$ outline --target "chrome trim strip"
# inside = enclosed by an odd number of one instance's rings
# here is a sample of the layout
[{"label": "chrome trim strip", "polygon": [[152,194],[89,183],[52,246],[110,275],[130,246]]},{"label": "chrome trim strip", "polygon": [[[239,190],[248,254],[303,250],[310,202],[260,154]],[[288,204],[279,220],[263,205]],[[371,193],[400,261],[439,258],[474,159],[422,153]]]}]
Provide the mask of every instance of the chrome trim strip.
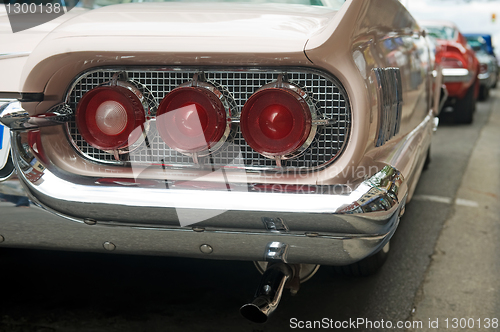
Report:
[{"label": "chrome trim strip", "polygon": [[0,92],[0,99],[7,99],[18,100],[22,102],[39,102],[44,100],[44,94],[42,93],[34,93],[12,92],[8,92],[2,91],[4,92]]},{"label": "chrome trim strip", "polygon": [[384,145],[386,142],[399,133],[402,115],[403,99],[403,93],[401,73],[399,68],[374,68],[374,71],[377,82],[378,96],[380,108],[379,126],[378,135],[376,143],[377,147]]},{"label": "chrome trim strip", "polygon": [[[0,122],[12,130],[19,130],[36,129],[42,127],[58,125],[68,122],[71,118],[72,114],[71,108],[64,104],[57,105],[50,109],[47,113],[38,115],[30,116],[21,106],[20,102],[18,100],[5,104],[0,107]],[[13,109],[17,109],[20,111],[9,111],[9,108]]]},{"label": "chrome trim strip", "polygon": [[[0,96],[0,106],[2,106],[7,103],[10,103],[16,101],[18,100],[14,98],[1,98]],[[0,114],[1,116],[1,111]]]},{"label": "chrome trim strip", "polygon": [[26,57],[30,55],[32,53],[30,52],[13,52],[9,53],[4,53],[0,54],[0,60],[16,58],[22,57]]}]

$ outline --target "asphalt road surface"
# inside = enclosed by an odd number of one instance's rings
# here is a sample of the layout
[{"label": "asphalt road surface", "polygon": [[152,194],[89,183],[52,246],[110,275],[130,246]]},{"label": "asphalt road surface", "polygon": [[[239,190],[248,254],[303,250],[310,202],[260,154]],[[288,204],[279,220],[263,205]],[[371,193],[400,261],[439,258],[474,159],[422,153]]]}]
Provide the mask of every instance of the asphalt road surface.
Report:
[{"label": "asphalt road surface", "polygon": [[[123,331],[289,331],[319,321],[327,328],[343,323],[345,330],[364,331],[417,331],[460,330],[495,331],[493,318],[500,318],[498,304],[500,285],[492,275],[499,271],[495,248],[500,225],[498,214],[488,214],[491,225],[481,228],[481,236],[470,236],[467,243],[455,239],[465,232],[457,218],[467,227],[478,223],[482,213],[498,207],[498,196],[491,192],[489,206],[465,188],[467,169],[480,178],[470,180],[471,185],[494,174],[498,185],[499,168],[483,170],[491,157],[499,161],[498,140],[492,151],[483,149],[483,159],[474,166],[470,157],[479,150],[478,142],[489,138],[481,136],[491,116],[500,113],[500,94],[495,91],[488,101],[479,103],[474,123],[470,125],[441,125],[433,140],[430,167],[422,175],[413,200],[408,205],[399,227],[391,242],[391,252],[388,260],[378,274],[365,278],[346,278],[333,275],[329,267],[322,267],[311,280],[303,284],[297,295],[285,294],[278,309],[266,324],[250,323],[240,316],[239,307],[251,299],[259,280],[259,273],[248,262],[214,261],[158,257],[128,256],[113,254],[38,251],[23,249],[0,248],[0,331],[59,331]],[[18,208],[0,202],[0,219],[27,228],[32,218],[53,218],[36,207]],[[452,255],[456,248],[493,248],[471,257]],[[470,318],[478,320],[464,329],[452,329],[453,318]],[[440,329],[429,326],[439,318]],[[492,319],[490,328],[486,328],[486,319]],[[443,325],[448,317],[448,329]],[[485,277],[479,280],[472,280],[477,276]],[[353,321],[364,324],[354,326]],[[475,286],[465,291],[469,284]]]}]

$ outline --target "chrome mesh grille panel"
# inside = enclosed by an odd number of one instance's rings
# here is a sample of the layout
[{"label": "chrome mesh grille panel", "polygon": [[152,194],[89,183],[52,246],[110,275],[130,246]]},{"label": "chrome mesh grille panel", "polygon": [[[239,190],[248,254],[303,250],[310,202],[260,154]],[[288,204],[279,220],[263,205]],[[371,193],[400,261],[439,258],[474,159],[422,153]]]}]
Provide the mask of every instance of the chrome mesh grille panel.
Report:
[{"label": "chrome mesh grille panel", "polygon": [[[341,154],[349,134],[351,116],[346,94],[337,82],[317,72],[299,69],[286,72],[285,76],[288,82],[295,84],[312,96],[316,105],[318,119],[333,119],[336,123],[319,127],[313,141],[303,154],[283,162],[282,166],[292,169],[312,170],[324,166]],[[171,68],[158,70],[138,69],[117,70],[113,69],[101,69],[88,72],[78,78],[68,93],[66,102],[75,112],[78,102],[86,92],[110,80],[118,72],[141,89],[148,91],[158,105],[164,96],[179,85],[190,81],[195,73],[200,73],[200,69]],[[116,160],[114,155],[94,148],[86,143],[79,133],[74,119],[68,125],[68,132],[75,146],[86,157],[100,162],[126,165],[129,162],[153,163],[176,167],[195,166],[192,157],[180,153],[168,147],[157,133],[154,123],[150,126],[148,134],[148,146],[144,143],[132,149],[128,154],[120,156],[120,161]],[[241,70],[203,70],[206,80],[224,89],[225,93],[229,93],[234,101],[236,110],[232,115],[232,119],[237,119],[246,100],[263,85],[276,81],[280,74],[284,74],[283,70]],[[211,164],[211,166],[226,166],[232,162],[236,153],[240,152],[245,167],[259,169],[276,169],[276,162],[257,153],[245,141],[237,124],[233,124],[232,132],[226,144],[208,157],[200,158],[200,164]]]}]

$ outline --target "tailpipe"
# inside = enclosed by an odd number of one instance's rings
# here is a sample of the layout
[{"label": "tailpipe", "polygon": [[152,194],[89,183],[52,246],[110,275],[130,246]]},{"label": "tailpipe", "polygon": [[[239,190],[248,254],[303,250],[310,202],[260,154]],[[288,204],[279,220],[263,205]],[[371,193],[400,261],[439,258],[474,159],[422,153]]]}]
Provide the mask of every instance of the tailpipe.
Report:
[{"label": "tailpipe", "polygon": [[288,280],[293,278],[294,274],[294,269],[286,263],[279,262],[268,266],[262,277],[258,288],[255,294],[254,300],[250,303],[244,305],[239,309],[242,316],[255,323],[265,323],[270,315],[275,311],[279,304],[283,291]]}]

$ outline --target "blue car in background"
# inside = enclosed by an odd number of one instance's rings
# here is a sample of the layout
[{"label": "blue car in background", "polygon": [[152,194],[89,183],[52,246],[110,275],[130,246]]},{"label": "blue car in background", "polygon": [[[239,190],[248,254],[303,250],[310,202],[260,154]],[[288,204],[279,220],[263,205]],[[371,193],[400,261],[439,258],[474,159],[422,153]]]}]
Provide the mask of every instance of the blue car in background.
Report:
[{"label": "blue car in background", "polygon": [[471,40],[475,39],[482,38],[486,44],[486,52],[491,55],[496,56],[494,52],[494,48],[492,42],[492,38],[490,34],[473,33],[469,33],[467,34],[462,34],[468,39],[466,40]]},{"label": "blue car in background", "polygon": [[471,40],[483,40],[486,45],[485,51],[490,55],[494,57],[498,60],[498,59],[495,53],[495,48],[494,48],[491,34],[481,33],[464,33],[464,38],[465,36],[468,41]]},{"label": "blue car in background", "polygon": [[487,34],[464,34],[464,36],[467,40],[468,45],[476,52],[476,56],[480,63],[480,71],[478,76],[480,84],[479,100],[486,100],[489,94],[489,90],[496,87],[499,73],[498,61],[494,51],[491,35]]}]

